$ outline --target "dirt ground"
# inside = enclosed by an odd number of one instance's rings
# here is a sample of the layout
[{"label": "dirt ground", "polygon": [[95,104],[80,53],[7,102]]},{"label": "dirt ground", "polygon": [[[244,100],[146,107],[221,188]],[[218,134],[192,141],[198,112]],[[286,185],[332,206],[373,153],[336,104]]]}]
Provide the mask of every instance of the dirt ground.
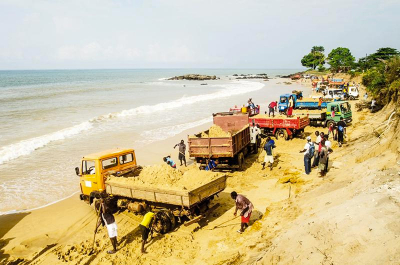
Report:
[{"label": "dirt ground", "polygon": [[[147,254],[140,254],[141,237],[138,227],[142,217],[128,212],[122,212],[116,215],[118,227],[118,252],[111,256],[105,252],[112,247],[104,227],[96,236],[94,254],[88,255],[92,248],[95,214],[89,207],[77,201],[73,201],[74,211],[53,217],[51,212],[60,214],[59,205],[52,210],[44,209],[29,216],[0,218],[2,224],[18,223],[18,232],[11,227],[1,230],[0,261],[6,264],[195,264],[400,264],[400,179],[399,112],[393,114],[389,123],[388,119],[396,106],[388,106],[374,115],[367,111],[355,112],[354,105],[356,101],[352,101],[353,123],[348,128],[346,142],[341,148],[333,141],[333,152],[330,156],[330,170],[324,178],[320,177],[316,168],[310,175],[304,175],[303,156],[299,151],[303,149],[306,140],[298,137],[288,141],[281,139],[276,141],[274,168],[262,170],[263,153],[251,155],[245,160],[245,171],[228,173],[228,188],[212,202],[221,204],[213,213],[198,223],[187,227],[181,226],[171,233],[155,236],[146,247]],[[236,232],[240,225],[240,219],[233,216],[234,203],[229,194],[233,190],[246,196],[255,206],[249,227],[242,235]],[[315,140],[314,132],[328,129],[319,127],[307,127],[304,136],[310,135]],[[75,216],[74,224],[68,227],[61,227],[60,220],[67,219],[71,215]],[[43,220],[38,229],[26,227],[33,218]],[[27,238],[24,242],[12,241],[13,237]],[[43,219],[46,212],[50,219]],[[70,208],[65,201],[65,210]]]}]

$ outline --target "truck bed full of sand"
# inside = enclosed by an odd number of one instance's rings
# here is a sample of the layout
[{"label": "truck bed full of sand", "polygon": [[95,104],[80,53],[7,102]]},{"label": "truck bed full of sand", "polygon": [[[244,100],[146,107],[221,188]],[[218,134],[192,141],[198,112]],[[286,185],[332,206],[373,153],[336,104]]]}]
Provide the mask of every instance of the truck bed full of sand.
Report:
[{"label": "truck bed full of sand", "polygon": [[108,183],[122,184],[124,185],[137,187],[152,188],[174,190],[191,190],[197,188],[214,180],[221,176],[221,173],[215,173],[211,171],[199,170],[196,166],[192,165],[187,168],[179,169],[174,169],[168,165],[163,164],[161,165],[145,166],[138,176],[134,176],[120,177],[110,176],[107,180]]}]

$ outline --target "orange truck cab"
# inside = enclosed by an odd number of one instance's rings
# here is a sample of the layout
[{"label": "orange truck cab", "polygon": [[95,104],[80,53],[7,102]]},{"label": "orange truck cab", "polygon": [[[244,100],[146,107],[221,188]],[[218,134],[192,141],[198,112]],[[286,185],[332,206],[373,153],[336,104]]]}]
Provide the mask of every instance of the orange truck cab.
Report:
[{"label": "orange truck cab", "polygon": [[101,193],[105,191],[105,181],[110,174],[119,174],[120,172],[127,171],[137,166],[136,161],[135,153],[133,149],[113,149],[87,155],[82,158],[80,167],[75,168],[76,173],[80,178],[80,188],[81,190],[80,199],[87,201],[91,204],[96,194]]}]

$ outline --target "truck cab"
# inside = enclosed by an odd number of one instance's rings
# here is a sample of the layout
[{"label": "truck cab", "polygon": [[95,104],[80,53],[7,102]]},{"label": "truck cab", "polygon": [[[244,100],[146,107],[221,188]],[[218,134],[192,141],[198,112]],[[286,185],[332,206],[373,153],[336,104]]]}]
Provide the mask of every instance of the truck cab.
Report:
[{"label": "truck cab", "polygon": [[281,113],[287,112],[286,111],[288,107],[289,101],[289,97],[292,96],[293,96],[294,104],[295,105],[298,98],[303,97],[302,92],[301,95],[293,94],[282,94],[280,97],[278,105],[278,111]]},{"label": "truck cab", "polygon": [[87,155],[82,158],[80,166],[75,168],[76,173],[80,178],[80,186],[81,192],[80,196],[81,200],[89,201],[90,205],[95,194],[105,190],[105,181],[108,175],[131,169],[137,167],[135,153],[133,149],[114,149]]},{"label": "truck cab", "polygon": [[352,86],[348,88],[348,93],[349,99],[353,100],[359,97],[359,91],[357,87],[356,86]]},{"label": "truck cab", "polygon": [[326,89],[323,94],[324,94],[324,98],[329,99],[344,99],[344,95],[342,89]]},{"label": "truck cab", "polygon": [[343,121],[347,122],[345,123],[350,123],[352,120],[352,116],[351,105],[346,101],[335,101],[327,104],[326,117],[326,126],[328,126],[328,128],[331,123],[337,124],[335,123],[339,122],[341,117],[343,117]]}]

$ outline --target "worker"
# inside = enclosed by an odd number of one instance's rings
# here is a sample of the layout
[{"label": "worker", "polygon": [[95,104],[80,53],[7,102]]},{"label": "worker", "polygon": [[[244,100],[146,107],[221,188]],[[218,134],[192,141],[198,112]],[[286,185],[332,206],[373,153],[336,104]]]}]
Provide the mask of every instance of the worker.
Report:
[{"label": "worker", "polygon": [[304,153],[304,158],[305,174],[309,175],[311,171],[311,160],[314,155],[315,151],[315,147],[313,142],[311,142],[311,137],[309,136],[307,136],[307,142],[304,147],[303,150],[300,151],[300,153]]},{"label": "worker", "polygon": [[216,167],[217,166],[216,161],[215,161],[211,158],[210,157],[207,161],[207,164],[205,168],[206,171],[214,171],[214,170]]},{"label": "worker", "polygon": [[255,108],[255,104],[252,102],[252,98],[251,97],[248,101],[247,107],[250,109],[254,109]]},{"label": "worker", "polygon": [[253,148],[253,153],[257,153],[258,146],[258,142],[259,136],[261,133],[261,131],[259,127],[253,122],[251,127],[250,128],[250,141]]},{"label": "worker", "polygon": [[364,95],[364,100],[367,100],[368,99],[368,95],[366,91]]},{"label": "worker", "polygon": [[294,105],[294,100],[292,94],[289,98],[288,106],[287,115],[289,117],[293,116],[292,115],[292,113]]},{"label": "worker", "polygon": [[322,108],[322,100],[323,102],[322,97],[319,97],[318,106],[318,110],[321,110]]},{"label": "worker", "polygon": [[182,166],[182,161],[184,161],[185,167],[187,166],[186,163],[185,153],[186,149],[186,145],[184,144],[184,140],[181,140],[181,142],[175,145],[174,148],[175,149],[177,145],[179,148],[179,153],[178,158],[180,161],[180,166]]},{"label": "worker", "polygon": [[103,225],[101,226],[106,226],[110,240],[112,244],[113,250],[108,250],[107,252],[108,254],[112,254],[116,253],[117,249],[117,227],[114,216],[111,212],[110,208],[106,205],[103,199],[101,199],[100,206],[100,210],[99,208],[101,218],[99,218],[97,225],[94,231],[95,235],[101,223]]},{"label": "worker", "polygon": [[144,247],[147,242],[147,241],[149,234],[152,234],[153,228],[153,224],[154,226],[156,222],[154,222],[155,216],[155,215],[153,212],[149,211],[144,216],[142,221],[139,226],[139,227],[141,231],[142,237],[141,252],[142,254],[146,253]]},{"label": "worker", "polygon": [[271,137],[268,137],[266,143],[264,147],[264,149],[266,152],[266,154],[264,158],[264,162],[262,164],[262,169],[266,169],[265,168],[266,163],[269,163],[270,170],[272,170],[274,161],[273,156],[273,148],[276,148],[274,140],[271,139]]},{"label": "worker", "polygon": [[269,105],[268,108],[269,106],[269,114],[268,114],[270,118],[271,111],[272,113],[274,118],[274,112],[277,111],[277,101],[274,102],[273,100]]},{"label": "worker", "polygon": [[236,231],[239,233],[243,233],[245,229],[249,226],[249,222],[253,208],[253,205],[245,196],[237,194],[234,190],[232,193],[231,191],[231,198],[235,201],[236,205],[234,215],[235,216],[237,215],[237,211],[240,210],[241,222],[241,226],[240,230]]},{"label": "worker", "polygon": [[[312,164],[312,168],[317,167],[319,164],[319,152],[320,148],[316,148],[315,147],[314,159]],[[322,139],[321,137],[323,136],[323,132],[315,131],[316,139],[314,143],[317,147],[319,147],[320,143]]]},{"label": "worker", "polygon": [[372,99],[371,104],[371,112],[373,113],[376,107],[376,100],[374,99]]},{"label": "worker", "polygon": [[173,168],[176,168],[176,163],[172,160],[170,156],[166,156],[168,157],[164,157],[163,160],[165,162],[170,166]]},{"label": "worker", "polygon": [[340,147],[342,146],[344,138],[344,136],[346,132],[346,126],[347,126],[345,122],[343,121],[343,117],[340,117],[340,121],[337,124],[337,138],[339,146]]},{"label": "worker", "polygon": [[242,114],[243,113],[247,113],[247,108],[244,104],[242,108],[241,109]]}]

